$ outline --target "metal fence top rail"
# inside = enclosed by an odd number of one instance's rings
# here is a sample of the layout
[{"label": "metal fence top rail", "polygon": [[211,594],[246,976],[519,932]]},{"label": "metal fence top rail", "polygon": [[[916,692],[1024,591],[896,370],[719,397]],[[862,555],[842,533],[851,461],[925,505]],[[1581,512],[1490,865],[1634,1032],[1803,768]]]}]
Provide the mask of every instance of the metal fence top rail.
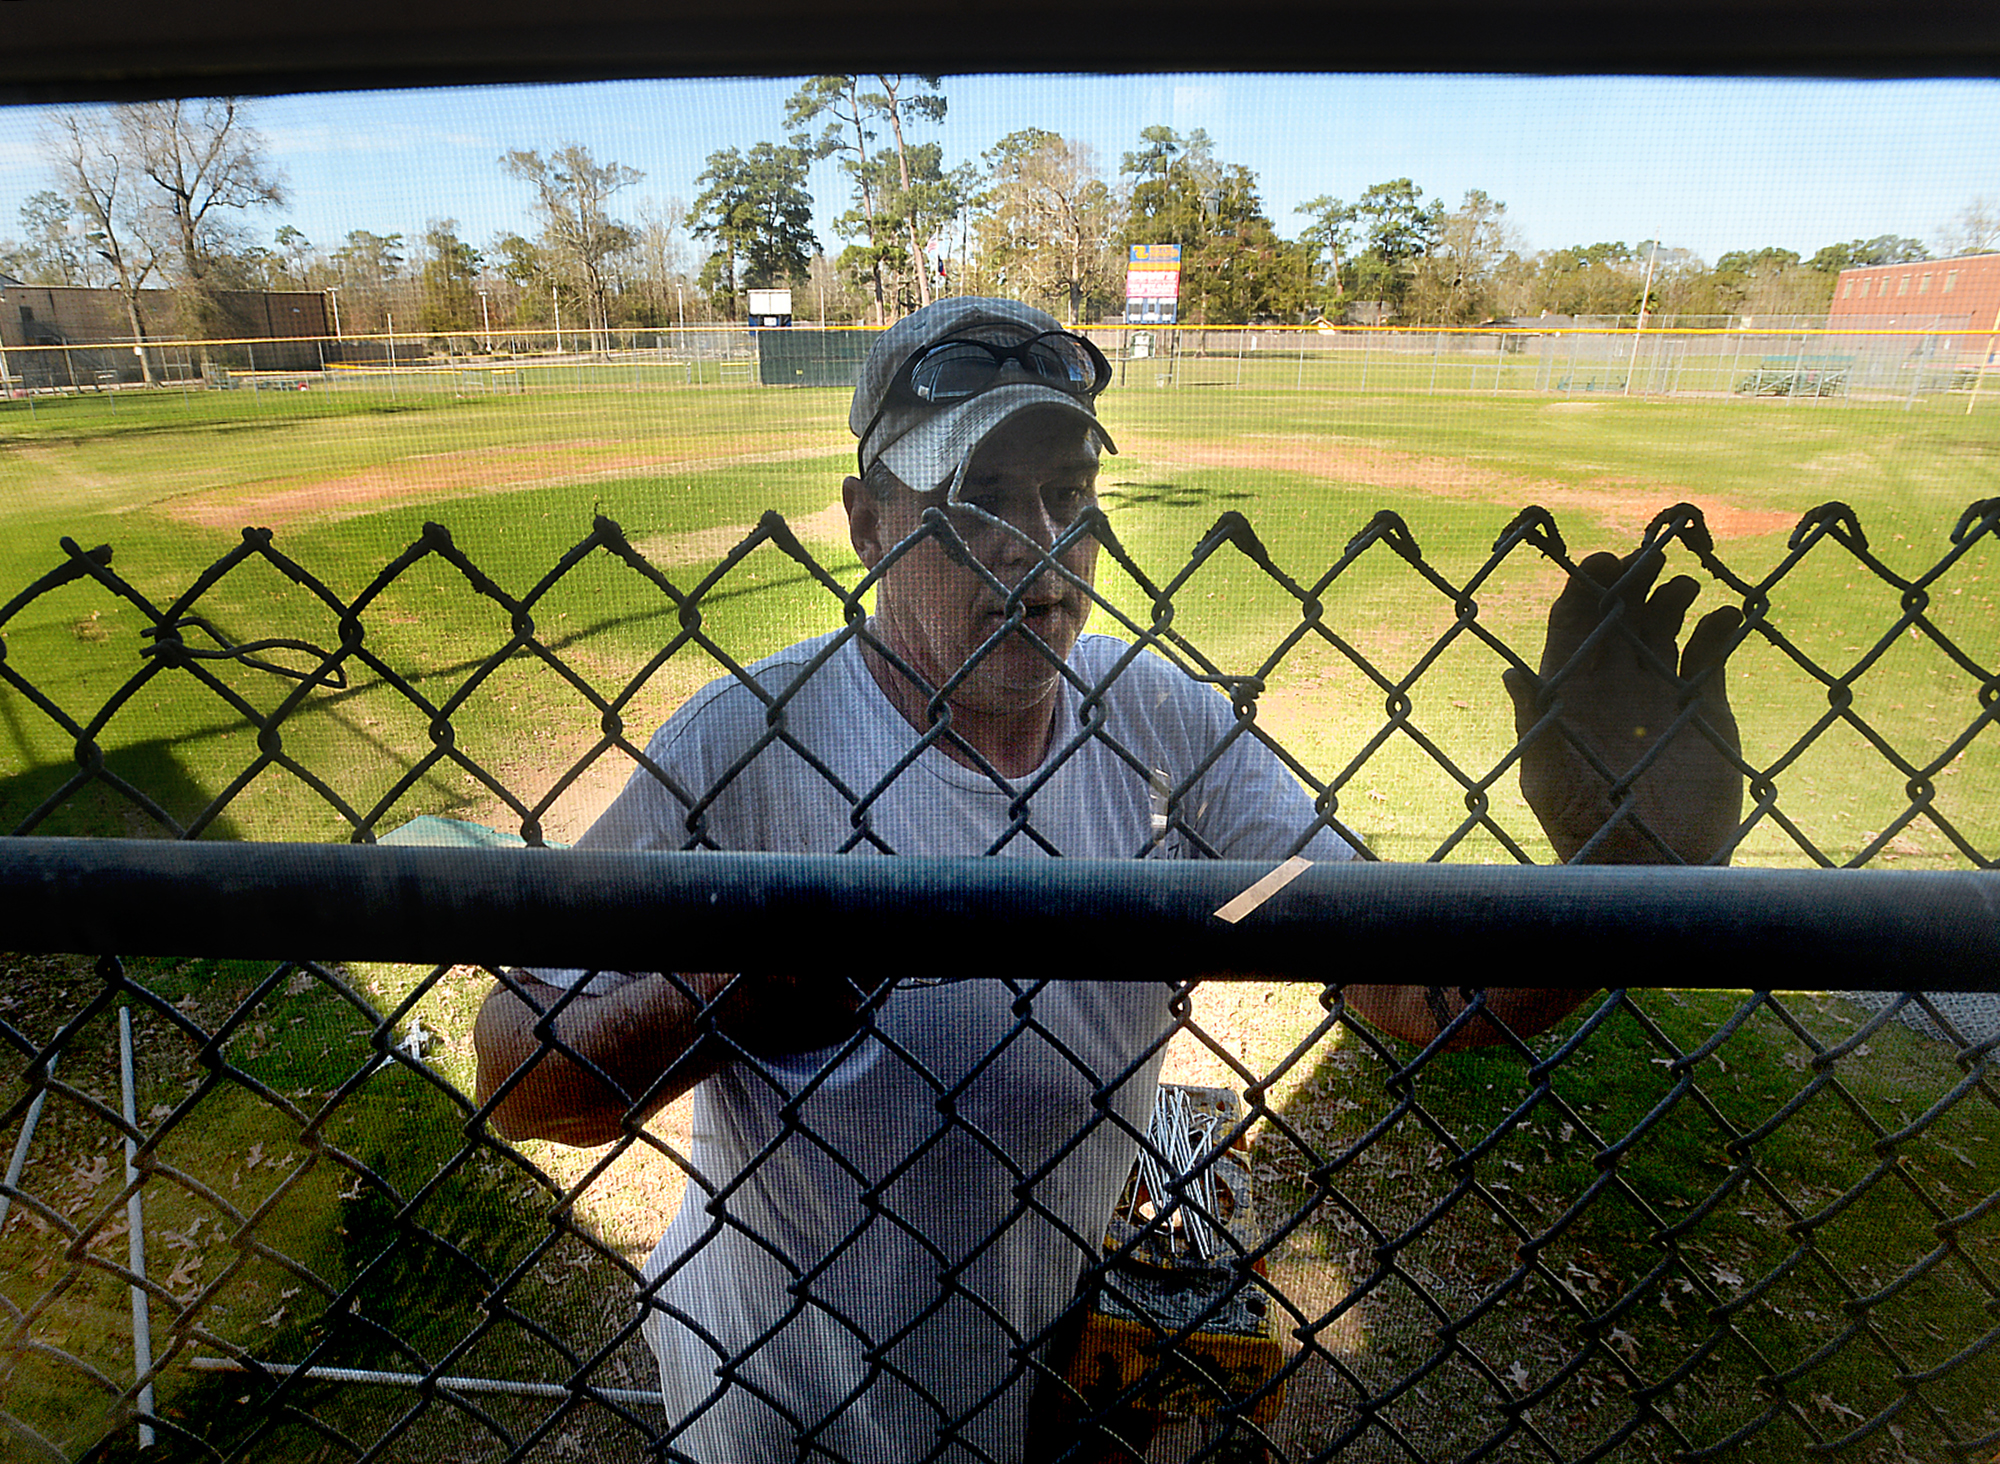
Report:
[{"label": "metal fence top rail", "polygon": [[1146,980],[1216,974],[1339,981],[1408,979],[1414,950],[1424,966],[1532,949],[1538,985],[1768,987],[1775,969],[1808,978],[1815,989],[2000,990],[2000,872],[1347,864],[1269,863],[692,854],[24,838],[0,839],[0,937],[18,951],[401,960],[630,968],[727,969],[798,962],[801,930],[813,931],[814,965],[832,975],[876,974],[901,953],[950,952],[940,974],[956,977],[1017,975],[1023,952],[1059,951],[1097,979]]}]

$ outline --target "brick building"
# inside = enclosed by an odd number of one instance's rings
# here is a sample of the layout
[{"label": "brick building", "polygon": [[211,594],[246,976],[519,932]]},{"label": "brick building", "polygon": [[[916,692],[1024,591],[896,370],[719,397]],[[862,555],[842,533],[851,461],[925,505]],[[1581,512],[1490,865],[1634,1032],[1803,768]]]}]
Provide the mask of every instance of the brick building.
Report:
[{"label": "brick building", "polygon": [[1828,328],[1893,329],[1963,331],[1937,340],[1937,354],[1967,360],[1980,360],[2000,349],[2000,253],[1842,270],[1829,309]]},{"label": "brick building", "polygon": [[[28,386],[88,385],[103,379],[133,381],[141,378],[123,298],[116,290],[27,284],[0,274],[0,350],[8,351],[8,373]],[[210,345],[208,355],[230,367],[287,371],[316,370],[331,356],[329,317],[325,296],[318,292],[221,291],[215,296],[221,316],[207,334],[215,341],[250,343]],[[194,334],[182,319],[183,301],[175,291],[149,289],[140,291],[140,309],[158,377],[168,375],[191,354],[180,342]]]}]

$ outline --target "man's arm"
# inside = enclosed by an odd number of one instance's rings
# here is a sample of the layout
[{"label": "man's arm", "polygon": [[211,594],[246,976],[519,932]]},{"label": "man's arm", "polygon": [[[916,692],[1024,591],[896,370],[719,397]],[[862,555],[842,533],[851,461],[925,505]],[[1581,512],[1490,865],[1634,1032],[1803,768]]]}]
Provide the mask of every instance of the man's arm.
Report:
[{"label": "man's arm", "polygon": [[[1426,1045],[1467,1006],[1460,987],[1358,985],[1345,987],[1342,993],[1347,1006],[1379,1031],[1417,1045]],[[1484,991],[1484,1016],[1476,1016],[1449,1039],[1444,1050],[1451,1051],[1494,1045],[1505,1040],[1501,1026],[1517,1037],[1530,1037],[1559,1022],[1596,993],[1588,990],[1494,987]]]},{"label": "man's arm", "polygon": [[[1523,746],[1520,768],[1522,791],[1560,858],[1573,861],[1623,806],[1629,811],[1586,856],[1594,863],[1728,863],[1742,814],[1743,778],[1737,763],[1741,741],[1725,687],[1726,655],[1743,617],[1731,606],[1704,615],[1681,651],[1677,638],[1700,586],[1683,575],[1652,591],[1664,558],[1656,552],[1589,556],[1552,607],[1538,676],[1511,668],[1502,674]],[[1385,1033],[1422,1045],[1466,1005],[1458,987],[1400,987],[1348,986],[1345,997],[1352,1010]],[[1519,1037],[1534,1035],[1570,1014],[1594,992],[1535,988],[1490,988],[1486,994],[1486,1012]],[[1611,784],[1563,732],[1564,726],[1617,778],[1651,753],[1654,760],[1615,804]],[[1448,1044],[1452,1050],[1504,1041],[1495,1022],[1476,1017]],[[1660,738],[1691,706],[1722,741],[1720,748],[1690,721],[1655,753]],[[1603,621],[1615,614],[1632,633],[1613,627],[1593,645],[1585,645]],[[1535,732],[1552,707],[1561,720]]]},{"label": "man's arm", "polygon": [[623,1121],[643,1093],[648,1100],[635,1117],[645,1118],[724,1065],[728,1052],[700,1022],[704,998],[713,995],[722,978],[645,976],[602,996],[578,995],[551,1022],[558,1044],[546,1044],[535,1028],[565,993],[516,971],[509,981],[497,981],[482,1005],[474,1028],[478,1101],[484,1105],[505,1080],[527,1068],[491,1113],[493,1128],[508,1139],[543,1138],[571,1145],[592,1146],[610,1142],[623,1132]]},{"label": "man's arm", "polygon": [[557,1043],[546,1044],[536,1029],[565,992],[516,972],[489,991],[474,1026],[478,1102],[485,1103],[515,1073],[526,1070],[493,1110],[491,1121],[503,1138],[541,1138],[583,1147],[609,1143],[623,1134],[628,1113],[641,1122],[745,1051],[761,1056],[816,1050],[852,1034],[868,993],[843,980],[707,973],[644,976],[601,996],[578,995],[550,1020]]}]

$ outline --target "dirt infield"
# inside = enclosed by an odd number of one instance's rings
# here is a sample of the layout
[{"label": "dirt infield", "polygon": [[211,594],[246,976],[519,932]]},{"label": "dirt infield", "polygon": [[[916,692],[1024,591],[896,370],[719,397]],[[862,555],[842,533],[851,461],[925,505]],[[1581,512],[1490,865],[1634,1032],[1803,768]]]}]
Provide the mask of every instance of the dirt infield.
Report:
[{"label": "dirt infield", "polygon": [[160,507],[168,516],[207,528],[230,530],[249,524],[275,528],[358,517],[391,508],[402,502],[518,491],[671,472],[700,471],[736,464],[808,460],[832,455],[827,447],[719,455],[696,448],[635,451],[630,443],[587,439],[516,447],[483,447],[426,455],[335,477],[205,491],[166,501]]},{"label": "dirt infield", "polygon": [[1363,490],[1377,488],[1416,492],[1447,499],[1478,501],[1513,507],[1537,504],[1557,512],[1572,510],[1593,515],[1616,533],[1636,538],[1659,511],[1681,501],[1700,507],[1712,534],[1718,539],[1746,538],[1789,531],[1798,520],[1794,514],[1747,508],[1684,486],[1615,477],[1595,478],[1581,485],[1503,472],[1450,457],[1417,454],[1354,440],[1317,436],[1272,436],[1247,444],[1223,444],[1150,438],[1126,433],[1126,452],[1163,468],[1230,468],[1290,471]]},{"label": "dirt infield", "polygon": [[[161,504],[167,515],[211,529],[236,529],[249,522],[273,528],[362,516],[411,501],[514,491],[759,462],[802,461],[831,455],[824,447],[716,455],[692,446],[635,450],[630,442],[581,439],[524,447],[482,447],[429,455],[334,477],[204,491]],[[1785,532],[1797,521],[1792,514],[1743,507],[1718,496],[1674,484],[1616,477],[1595,478],[1579,485],[1487,468],[1452,457],[1420,454],[1349,439],[1312,435],[1272,436],[1247,442],[1220,444],[1126,434],[1128,454],[1163,468],[1232,468],[1291,471],[1359,489],[1380,488],[1517,507],[1532,503],[1591,514],[1615,532],[1636,536],[1661,508],[1686,500],[1699,506],[1718,540]],[[694,557],[717,557],[736,541]],[[706,531],[718,543],[731,529]]]}]

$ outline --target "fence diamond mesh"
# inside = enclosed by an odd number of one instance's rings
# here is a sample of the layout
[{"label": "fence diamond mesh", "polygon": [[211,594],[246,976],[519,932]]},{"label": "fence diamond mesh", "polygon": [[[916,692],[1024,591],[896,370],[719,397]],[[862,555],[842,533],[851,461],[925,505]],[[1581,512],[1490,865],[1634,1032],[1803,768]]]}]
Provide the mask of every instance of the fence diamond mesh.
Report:
[{"label": "fence diamond mesh", "polygon": [[[1499,949],[1482,969],[1443,968],[1419,946],[1374,979],[1423,985],[1445,1031],[1422,1049],[1383,1036],[1349,1005],[1350,971],[1253,981],[1097,970],[1158,1018],[1129,1049],[1080,1051],[1070,1036],[1077,970],[952,982],[948,951],[909,952],[871,980],[797,981],[790,997],[850,1013],[837,1053],[899,1066],[915,1102],[877,1153],[828,1142],[828,1059],[769,1051],[742,1026],[747,978],[662,977],[689,1006],[704,1060],[773,1094],[769,1152],[807,1150],[839,1183],[828,1247],[777,1230],[755,1174],[703,1173],[687,1098],[658,1108],[563,1039],[562,995],[539,1026],[542,1061],[566,1060],[622,1093],[627,1118],[592,1148],[506,1140],[472,1087],[472,1015],[495,982],[540,1003],[546,990],[515,965],[258,959],[165,914],[154,950],[15,955],[0,1010],[11,1162],[0,1192],[0,1426],[18,1456],[116,1458],[150,1444],[190,1458],[704,1458],[711,1422],[744,1393],[785,1414],[800,1459],[1019,1458],[1024,1442],[995,1422],[1030,1414],[1029,1457],[1192,1459],[1989,1458],[2000,1447],[1995,1025],[1984,1004],[1904,992],[1853,1003],[1801,967],[1725,992],[1707,969],[1631,990],[1637,962],[1550,974],[1531,949]],[[606,520],[517,594],[433,524],[359,591],[343,594],[258,529],[181,591],[148,593],[107,548],[79,548],[0,608],[0,706],[30,765],[0,788],[0,821],[17,835],[397,841],[456,814],[535,846],[590,782],[666,776],[643,742],[663,710],[718,673],[758,688],[769,746],[813,756],[753,661],[734,597],[755,574],[815,584],[842,639],[869,638],[863,599],[771,515],[705,574],[661,567]],[[1173,575],[1151,576],[1095,512],[1069,531],[1101,546],[1097,623],[1129,646],[1105,683],[1067,674],[1079,718],[1056,762],[1092,747],[1122,758],[1176,852],[1213,857],[1191,801],[1228,742],[1263,742],[1313,794],[1318,832],[1371,857],[1528,863],[1548,855],[1515,797],[1515,739],[1460,730],[1459,667],[1535,669],[1486,612],[1530,569],[1580,573],[1551,515],[1526,509],[1462,580],[1430,563],[1407,523],[1382,513],[1311,581],[1286,573],[1242,516],[1226,514]],[[1739,574],[1689,507],[1661,514],[1646,538],[1744,609],[1735,666],[1783,695],[1738,698],[1749,803],[1726,848],[1740,863],[1992,870],[2000,655],[1990,586],[2000,500],[1982,500],[1952,524],[1932,568],[1900,575],[1838,503],[1808,514],[1768,571]],[[1122,746],[1097,708],[1133,657],[1164,658],[1228,698],[1226,732],[1197,767],[1165,775]],[[686,1309],[695,1262],[646,1256],[669,1221],[751,1252],[783,1305],[731,1336]],[[1292,630],[1269,647],[1205,642],[1199,600],[1223,579],[1293,606]],[[977,989],[979,1034],[946,1070],[902,1041],[898,1001]],[[1484,987],[1542,982],[1608,990],[1539,1036],[1497,1030]],[[1051,1122],[1045,1147],[1021,1153],[986,1127],[983,1084],[1026,1071]],[[1302,663],[1332,697],[1364,687],[1378,712],[1309,737],[1275,705]],[[1829,572],[1883,586],[1879,622],[1818,626],[1785,593]],[[652,604],[644,658],[583,632],[607,575],[639,583]],[[840,1266],[883,1236],[928,1254],[934,1288],[881,1296]],[[852,853],[897,852],[897,832],[873,814],[921,745],[867,788],[827,779],[850,813]],[[665,1407],[645,1319],[670,1318],[709,1391],[694,1407]],[[1347,589],[1393,579],[1436,614],[1385,642]],[[1009,1196],[998,1212],[915,1199],[901,1179],[965,1172]],[[1076,1166],[1115,1161],[1130,1177],[1103,1223],[1071,1219]],[[1027,788],[987,763],[982,775],[1019,795],[993,853],[1053,852]],[[106,623],[135,629],[136,665],[84,666],[40,625],[87,645]],[[422,606],[473,599],[485,610],[483,640],[425,640]],[[894,1390],[919,1433],[886,1443],[853,1424],[871,1390]],[[742,761],[707,788],[676,788],[691,851],[715,844],[703,818]],[[1885,971],[1879,985],[1990,989],[1985,969]],[[1622,775],[1603,767],[1620,834],[1659,847]],[[473,917],[440,905],[434,920],[471,957],[487,948]],[[800,1414],[789,1381],[799,1369],[828,1372],[824,1407]],[[962,530],[935,513],[898,554],[952,546]],[[1670,737],[1726,741],[1690,694]],[[575,965],[611,970],[589,927],[572,931]],[[1423,770],[1406,801],[1380,770],[1401,758]],[[952,1359],[961,1335],[1000,1338],[995,1357]],[[1561,736],[1561,675],[1544,683],[1545,725]],[[940,714],[925,736],[983,761]],[[1015,595],[995,644],[1030,614]],[[1046,1307],[1006,1299],[1061,1283]],[[1452,1051],[1475,1028],[1497,1044]]]}]

